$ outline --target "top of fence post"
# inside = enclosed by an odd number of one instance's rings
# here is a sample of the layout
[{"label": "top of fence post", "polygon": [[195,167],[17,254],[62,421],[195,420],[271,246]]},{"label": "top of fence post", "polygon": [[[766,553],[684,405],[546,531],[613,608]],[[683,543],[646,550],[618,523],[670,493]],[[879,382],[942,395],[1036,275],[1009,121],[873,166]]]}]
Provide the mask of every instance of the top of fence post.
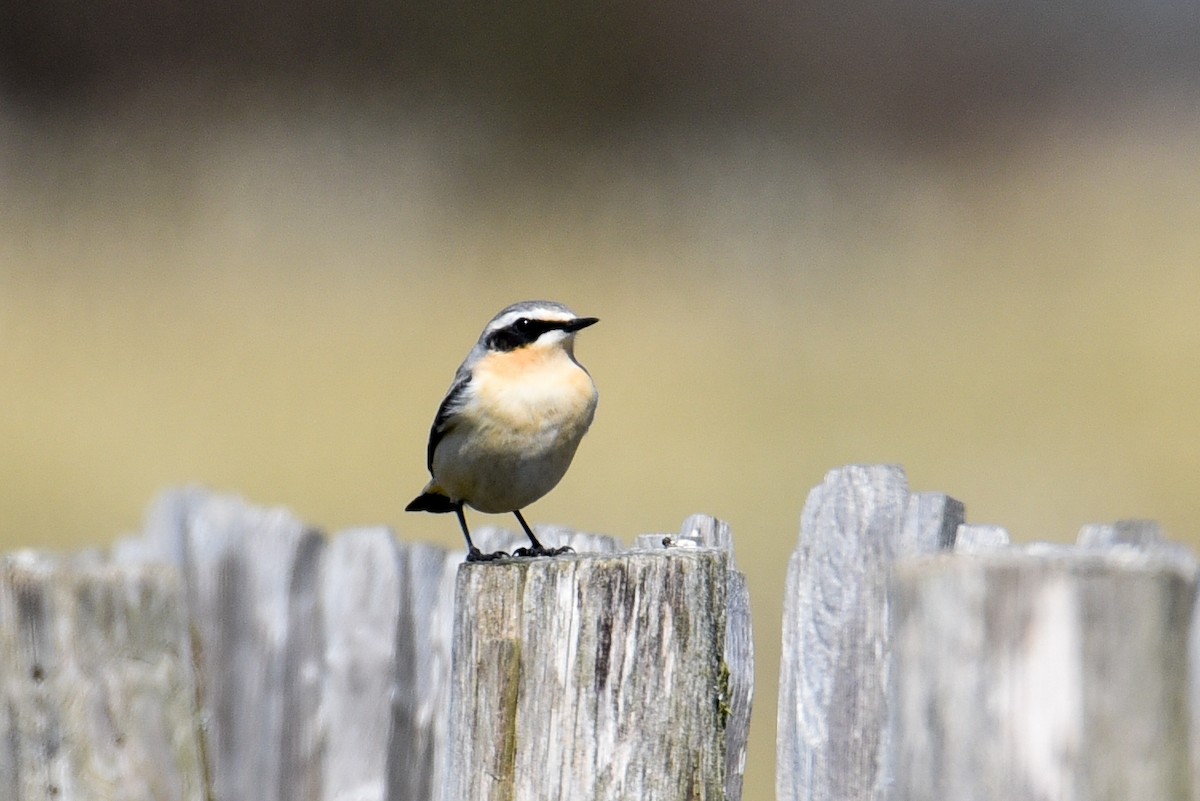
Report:
[{"label": "top of fence post", "polygon": [[128,801],[204,801],[208,798],[205,767],[194,705],[197,687],[190,656],[182,586],[177,572],[163,565],[114,565],[95,560],[24,552],[0,559],[0,730],[6,741],[0,752],[0,797],[8,801],[31,801],[118,798]]},{"label": "top of fence post", "polygon": [[[752,666],[748,605],[743,580],[730,568],[728,527],[710,518],[695,517],[686,522],[676,544],[663,547],[663,537],[643,538],[635,550],[462,565],[458,577],[451,724],[453,768],[448,776],[444,798],[540,800],[682,798],[736,801],[740,794]],[[706,548],[701,539],[725,546]]]},{"label": "top of fence post", "polygon": [[895,623],[896,799],[956,798],[965,801],[1032,801],[1051,798],[1088,800],[1150,798],[1186,801],[1192,797],[1189,745],[1188,632],[1195,596],[1195,563],[1165,548],[1117,542],[1101,532],[1107,544],[1096,544],[1097,528],[1086,534],[1087,547],[1036,545],[913,559],[897,567],[893,597]]},{"label": "top of fence post", "polygon": [[888,675],[890,656],[887,591],[891,567],[898,556],[948,548],[963,517],[963,505],[948,496],[930,493],[910,494],[902,467],[854,465],[834,470],[810,493],[802,517],[800,541],[790,560],[785,600],[778,717],[777,801],[832,801],[885,798],[890,779],[888,759]]}]

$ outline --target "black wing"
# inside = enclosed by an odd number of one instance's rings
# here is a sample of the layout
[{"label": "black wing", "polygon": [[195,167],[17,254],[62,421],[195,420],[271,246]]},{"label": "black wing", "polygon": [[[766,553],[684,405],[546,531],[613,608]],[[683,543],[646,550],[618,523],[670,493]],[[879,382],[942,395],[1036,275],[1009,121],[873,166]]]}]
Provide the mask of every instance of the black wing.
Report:
[{"label": "black wing", "polygon": [[454,427],[454,418],[463,404],[467,387],[470,381],[470,376],[468,372],[460,368],[451,387],[439,408],[431,427],[427,450],[427,467],[432,476],[434,454],[438,445],[446,433]]}]

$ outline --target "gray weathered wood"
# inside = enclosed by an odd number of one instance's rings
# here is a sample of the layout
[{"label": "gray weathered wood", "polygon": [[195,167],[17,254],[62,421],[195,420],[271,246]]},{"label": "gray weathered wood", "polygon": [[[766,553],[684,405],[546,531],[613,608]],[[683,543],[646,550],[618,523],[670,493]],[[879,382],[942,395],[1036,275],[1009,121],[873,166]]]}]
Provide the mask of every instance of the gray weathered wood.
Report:
[{"label": "gray weathered wood", "polygon": [[800,542],[790,561],[785,600],[778,717],[776,792],[778,801],[839,801],[886,798],[889,781],[888,743],[890,644],[887,592],[890,572],[897,555],[930,552],[949,547],[963,515],[961,503],[935,494],[910,495],[903,470],[896,466],[851,466],[829,472],[823,483],[811,492],[803,512]]},{"label": "gray weathered wood", "polygon": [[[1167,540],[1158,522],[1150,520],[1122,520],[1114,523],[1085,525],[1080,530],[1077,542],[1082,549],[1102,552],[1117,559],[1132,554],[1136,560],[1143,554],[1164,560],[1183,575],[1194,579],[1200,568],[1195,552],[1186,546]],[[1191,730],[1191,752],[1194,798],[1200,799],[1200,615],[1194,607],[1191,627],[1187,634],[1190,654],[1189,715]]]},{"label": "gray weathered wood", "polygon": [[1011,543],[1010,535],[1005,528],[994,525],[974,525],[962,524],[958,528],[954,546],[955,551],[961,553],[975,553],[992,551],[1008,547]]},{"label": "gray weathered wood", "polygon": [[328,801],[436,801],[447,765],[446,735],[454,572],[464,555],[431,546],[399,544],[386,528],[356,529],[331,538],[327,547],[317,533],[284,511],[256,508],[234,497],[188,488],[163,494],[150,509],[143,537],[118,544],[116,552],[125,561],[168,560],[182,567],[187,582],[201,674],[208,677],[203,705],[209,747],[213,757],[213,793],[216,801],[238,801],[262,798],[319,798]]},{"label": "gray weathered wood", "polygon": [[408,558],[401,619],[397,637],[399,680],[393,704],[393,720],[388,748],[389,755],[387,800],[392,801],[438,801],[449,761],[447,734],[449,716],[454,590],[456,571],[465,554],[423,544],[401,545]]},{"label": "gray weathered wood", "polygon": [[920,492],[911,494],[908,500],[897,546],[894,555],[899,558],[953,548],[956,543],[957,533],[963,524],[965,513],[964,505],[959,501],[945,494],[933,492]]},{"label": "gray weathered wood", "polygon": [[[192,517],[203,511],[215,496],[213,492],[202,487],[192,485],[164,491],[154,498],[146,511],[142,529],[137,535],[119,540],[112,548],[112,559],[118,562],[141,563],[165,563],[183,569],[187,558],[187,545]],[[233,502],[233,497],[226,496],[227,502]]]},{"label": "gray weathered wood", "polygon": [[[1080,530],[1077,541],[1081,549],[1100,551],[1118,559],[1133,553],[1136,560],[1143,554],[1164,560],[1182,575],[1194,579],[1200,569],[1200,564],[1194,551],[1184,545],[1168,540],[1157,522],[1152,520],[1121,520],[1114,523],[1084,525]],[[1193,784],[1193,798],[1200,799],[1200,615],[1194,607],[1191,626],[1188,635],[1190,662],[1189,694],[1190,698],[1191,756]]]},{"label": "gray weathered wood", "polygon": [[208,730],[217,799],[292,799],[296,801],[319,798],[322,737],[318,716],[323,645],[320,628],[317,576],[325,540],[283,509],[250,509],[234,499],[214,497],[192,521],[185,566],[188,573],[189,599],[204,681],[205,710],[217,723]]},{"label": "gray weathered wood", "polygon": [[15,801],[205,801],[205,774],[195,703],[197,691],[189,653],[182,588],[176,572],[166,567],[102,564],[92,556],[78,561],[26,553],[0,561],[0,766],[0,799]]},{"label": "gray weathered wood", "polygon": [[407,596],[408,554],[398,547],[388,529],[378,528],[351,530],[333,539],[326,550],[321,569],[320,602],[324,657],[320,697],[321,717],[325,730],[321,798],[331,801],[384,801],[388,796],[388,762],[393,717],[392,700],[406,698],[400,689],[402,662],[406,667],[412,655],[403,652],[398,634],[410,607]]},{"label": "gray weathered wood", "polygon": [[445,799],[548,801],[555,799],[725,799],[725,731],[729,716],[728,674],[724,667],[728,552],[696,548],[463,565],[458,574],[450,735],[454,765],[447,777]]},{"label": "gray weathered wood", "polygon": [[1098,524],[1088,524],[1081,527],[1077,540],[1078,545],[1085,548],[1104,548],[1120,545],[1127,545],[1143,549],[1157,547],[1166,543],[1159,524],[1152,520],[1122,520],[1114,523]]},{"label": "gray weathered wood", "polygon": [[897,566],[894,595],[896,724],[895,799],[981,801],[1189,799],[1188,643],[1182,633],[1188,630],[1195,593],[1194,572],[1181,571],[1173,560],[1150,553],[1107,554],[1060,548],[1025,548],[915,560]]},{"label": "gray weathered wood", "polygon": [[728,680],[728,699],[729,715],[726,724],[726,801],[739,801],[742,795],[753,694],[754,666],[754,647],[749,592],[745,575],[737,568],[731,527],[724,521],[705,515],[693,515],[684,521],[678,538],[686,538],[703,546],[725,550],[729,555],[728,583],[726,593],[726,617],[724,657]]},{"label": "gray weathered wood", "polygon": [[200,680],[206,751],[210,768],[214,801],[314,801],[321,797],[324,738],[320,715],[324,654],[319,581],[324,539],[285,510],[254,508],[238,498],[190,488],[164,496],[153,506],[141,544],[125,543],[116,552],[122,559],[163,558],[180,565],[187,588],[187,605],[196,648],[195,660]]},{"label": "gray weathered wood", "polygon": [[331,539],[323,561],[321,602],[325,652],[321,702],[325,747],[323,758],[323,800],[333,801],[433,801],[446,768],[445,728],[448,715],[454,572],[463,555],[430,546],[397,543],[388,528],[351,529]]},{"label": "gray weathered wood", "polygon": [[[463,720],[488,721],[488,689],[463,671],[490,668],[492,677],[523,681],[522,729],[513,729],[510,783],[521,798],[600,798],[693,797],[739,801],[752,695],[753,653],[748,590],[734,563],[729,526],[706,516],[688,518],[671,549],[626,554],[613,538],[539,525],[538,534],[548,546],[571,545],[576,555],[465,566],[455,578],[464,553],[397,544],[385,529],[358,529],[324,542],[318,534],[282,510],[260,510],[232,497],[189,488],[164,495],[152,506],[142,538],[119,544],[114,552],[124,562],[167,561],[182,568],[196,644],[215,800],[282,799],[344,801],[447,801],[498,796],[475,796],[474,756],[495,760],[474,730],[463,740]],[[522,633],[518,642],[480,640],[470,647],[519,649],[519,676],[494,672],[505,661],[452,660],[453,632],[489,609],[483,620],[503,619]],[[523,534],[482,527],[475,535],[481,548],[511,550],[526,543]],[[501,575],[520,575],[498,593],[493,583]],[[470,575],[479,586],[463,590]]]},{"label": "gray weathered wood", "polygon": [[1077,541],[1079,548],[1102,551],[1112,555],[1130,553],[1147,554],[1173,563],[1177,569],[1185,573],[1195,573],[1200,567],[1195,553],[1191,548],[1168,539],[1157,522],[1152,520],[1121,520],[1111,524],[1088,524],[1081,528]]},{"label": "gray weathered wood", "polygon": [[[352,530],[324,542],[317,533],[284,511],[261,509],[197,487],[166,493],[151,507],[143,537],[117,545],[116,556],[126,562],[168,561],[182,568],[197,645],[196,659],[204,681],[203,706],[215,801],[246,801],[263,798],[338,801],[453,801],[462,796],[443,796],[451,783],[448,735],[455,573],[465,554],[427,546],[398,544],[385,528]],[[748,599],[741,574],[729,569],[725,577],[738,602],[731,604],[726,649],[739,657],[715,653],[732,697],[720,708],[723,719],[747,726],[752,666]],[[620,547],[613,538],[542,526],[537,531],[548,545],[571,545],[579,554],[616,552]],[[524,545],[524,535],[482,527],[475,538],[486,550]],[[731,548],[728,528],[708,518],[697,517],[684,524]],[[725,726],[732,754],[744,762],[745,734],[735,735]],[[610,610],[589,605],[585,612],[593,617]]]}]

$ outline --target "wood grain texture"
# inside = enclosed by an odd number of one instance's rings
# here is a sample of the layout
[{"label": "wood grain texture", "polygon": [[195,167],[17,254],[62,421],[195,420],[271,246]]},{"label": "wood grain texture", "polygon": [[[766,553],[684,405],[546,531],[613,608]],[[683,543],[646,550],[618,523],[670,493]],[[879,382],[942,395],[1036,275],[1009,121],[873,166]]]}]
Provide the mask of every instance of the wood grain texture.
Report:
[{"label": "wood grain texture", "polygon": [[896,466],[851,466],[832,471],[809,495],[803,512],[799,545],[790,560],[785,597],[778,719],[776,792],[778,801],[838,801],[886,798],[890,781],[888,677],[891,657],[888,587],[893,564],[900,555],[933,552],[950,546],[963,514],[962,504],[945,496],[925,493],[910,495],[903,470]]},{"label": "wood grain texture", "polygon": [[897,772],[894,797],[899,801],[950,797],[964,801],[1031,801],[1043,799],[1190,799],[1192,790],[1189,762],[1188,632],[1195,593],[1195,578],[1156,554],[1104,554],[1064,548],[1024,548],[914,560],[897,567],[894,601]]},{"label": "wood grain texture", "polygon": [[195,708],[196,686],[187,644],[188,634],[183,608],[183,590],[176,573],[167,567],[110,566],[90,557],[76,561],[26,552],[0,561],[0,733],[0,798],[13,801],[205,801],[204,763]]},{"label": "wood grain texture", "polygon": [[[188,488],[163,495],[150,509],[143,537],[117,545],[117,558],[130,563],[165,560],[181,568],[202,683],[202,711],[215,801],[282,799],[337,801],[454,801],[466,797],[457,783],[465,775],[453,760],[464,747],[450,737],[456,581],[464,552],[397,543],[386,528],[357,529],[326,539],[285,511],[256,508],[234,497]],[[466,566],[463,573],[496,579],[487,569],[521,573],[520,602],[513,608],[489,588],[457,618],[500,605],[527,634],[519,643],[489,645],[500,653],[485,664],[493,680],[468,687],[518,702],[505,654],[514,655],[531,684],[522,691],[531,714],[560,720],[560,735],[552,740],[523,738],[521,787],[541,786],[544,760],[559,758],[562,775],[578,776],[584,753],[592,753],[591,775],[604,784],[596,798],[643,797],[612,795],[620,788],[663,788],[662,765],[677,771],[695,797],[739,799],[754,672],[748,596],[744,578],[732,565],[732,539],[727,525],[699,515],[683,524],[688,547],[629,555],[611,538],[539,525],[537,534],[549,545],[571,545],[577,556]],[[485,550],[524,545],[525,535],[483,527],[475,535]],[[584,711],[600,726],[572,745],[563,721],[584,724]],[[574,706],[559,704],[555,695],[536,688],[574,683]],[[639,746],[629,731],[663,735],[653,748]],[[604,679],[599,688],[577,683],[584,669]],[[580,665],[575,675],[560,675],[561,666],[574,659]],[[608,748],[625,760],[610,765]],[[456,708],[476,708],[471,695]],[[642,571],[627,573],[624,559]],[[712,794],[725,781],[724,796]]]},{"label": "wood grain texture", "polygon": [[386,797],[389,801],[438,801],[449,764],[448,734],[455,575],[466,552],[449,552],[441,548],[420,544],[403,544],[399,547],[408,556],[397,642],[399,676],[393,703],[393,720],[388,745],[388,791]]},{"label": "wood grain texture", "polygon": [[142,538],[121,543],[115,551],[127,561],[168,559],[181,567],[188,588],[189,610],[198,645],[196,659],[204,682],[203,703],[215,801],[253,801],[264,798],[335,801],[436,801],[447,765],[446,731],[454,572],[463,555],[430,546],[398,544],[390,531],[381,527],[350,530],[327,540],[284,510],[256,508],[237,498],[190,487],[165,494],[152,506]]},{"label": "wood grain texture", "polygon": [[[384,528],[350,530],[331,540],[321,565],[320,592],[324,655],[320,697],[321,720],[325,731],[321,798],[331,801],[384,801],[388,796],[388,758],[394,716],[393,704],[403,706],[408,697],[399,686],[406,678],[411,685],[412,654],[399,647],[400,631],[411,606],[408,599],[408,555]],[[404,776],[413,777],[416,770],[408,770]]]},{"label": "wood grain texture", "polygon": [[725,737],[729,714],[728,675],[724,660],[729,555],[725,550],[680,549],[462,565],[458,574],[451,716],[452,770],[447,777],[445,799],[548,801],[552,799],[725,799]]},{"label": "wood grain texture", "polygon": [[726,616],[724,658],[728,679],[727,702],[729,711],[726,723],[726,797],[728,801],[739,801],[742,796],[754,685],[754,646],[749,591],[745,576],[736,566],[732,529],[726,522],[706,515],[692,515],[683,522],[677,539],[693,541],[703,547],[718,548],[727,552],[729,556],[726,596]]},{"label": "wood grain texture", "polygon": [[212,495],[198,504],[187,519],[184,568],[202,686],[208,752],[213,772],[213,790],[218,801],[269,799],[301,801],[320,798],[322,734],[318,719],[324,646],[320,625],[318,577],[325,540],[285,510],[250,507],[234,497]]}]

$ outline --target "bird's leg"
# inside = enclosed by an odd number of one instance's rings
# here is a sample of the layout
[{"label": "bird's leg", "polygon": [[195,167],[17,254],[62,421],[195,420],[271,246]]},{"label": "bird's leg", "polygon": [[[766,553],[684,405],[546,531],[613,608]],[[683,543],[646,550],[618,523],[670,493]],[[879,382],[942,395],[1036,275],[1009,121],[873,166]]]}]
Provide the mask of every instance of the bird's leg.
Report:
[{"label": "bird's leg", "polygon": [[488,554],[482,553],[474,544],[470,536],[463,509],[463,503],[460,501],[455,504],[455,511],[457,516],[468,547],[468,554],[466,558],[467,562],[486,561],[490,561],[507,557],[507,552],[499,551]]},{"label": "bird's leg", "polygon": [[532,544],[532,550],[539,554],[544,553],[546,550],[537,538],[519,510],[514,510],[514,514],[519,523],[530,540]]},{"label": "bird's leg", "polygon": [[513,513],[531,542],[531,547],[514,550],[514,556],[554,556],[574,551],[571,547],[566,546],[550,549],[545,548],[536,537],[519,510],[515,509]]}]

